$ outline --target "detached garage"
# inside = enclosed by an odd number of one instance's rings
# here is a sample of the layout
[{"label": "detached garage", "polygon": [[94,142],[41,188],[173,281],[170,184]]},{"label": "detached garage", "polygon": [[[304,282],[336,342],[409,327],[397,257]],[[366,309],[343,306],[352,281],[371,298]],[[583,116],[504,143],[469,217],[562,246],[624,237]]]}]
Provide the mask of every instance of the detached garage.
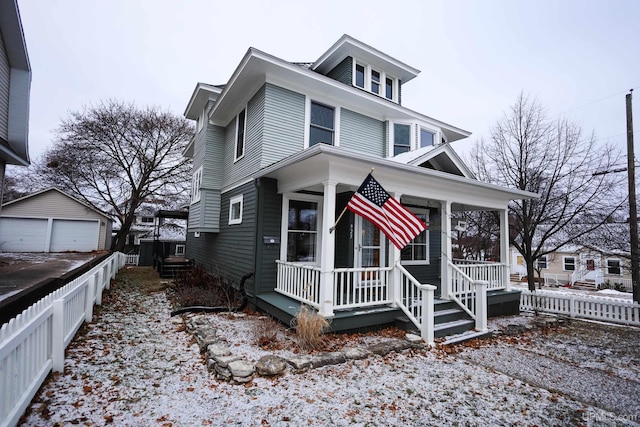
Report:
[{"label": "detached garage", "polygon": [[2,205],[0,220],[0,252],[87,252],[109,249],[111,242],[111,234],[112,222],[110,218],[89,206],[62,191],[55,188],[50,188]]}]

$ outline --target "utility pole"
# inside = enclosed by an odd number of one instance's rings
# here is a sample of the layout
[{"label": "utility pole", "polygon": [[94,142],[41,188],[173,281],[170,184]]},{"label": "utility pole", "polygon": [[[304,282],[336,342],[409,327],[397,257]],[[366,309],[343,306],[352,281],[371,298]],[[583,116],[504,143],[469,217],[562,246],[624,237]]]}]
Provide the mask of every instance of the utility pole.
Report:
[{"label": "utility pole", "polygon": [[635,176],[634,141],[633,136],[632,103],[632,93],[633,89],[631,89],[629,94],[626,95],[626,113],[627,135],[628,184],[629,200],[629,223],[631,251],[631,266],[633,293],[633,300],[640,304],[640,268],[638,254],[638,234],[637,211],[636,199]]}]

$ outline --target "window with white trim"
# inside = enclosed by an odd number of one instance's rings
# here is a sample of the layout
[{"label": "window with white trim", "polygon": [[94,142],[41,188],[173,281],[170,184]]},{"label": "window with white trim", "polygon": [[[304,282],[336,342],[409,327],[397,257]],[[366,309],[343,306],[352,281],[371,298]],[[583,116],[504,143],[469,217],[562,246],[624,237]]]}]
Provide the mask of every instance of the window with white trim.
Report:
[{"label": "window with white trim", "polygon": [[310,117],[309,140],[309,147],[319,143],[334,145],[335,119],[335,109],[326,105],[311,101],[310,106]]},{"label": "window with white trim", "polygon": [[185,245],[183,244],[177,244],[175,248],[175,255],[177,256],[181,256],[185,254]]},{"label": "window with white trim", "polygon": [[202,177],[203,169],[201,165],[193,174],[192,180],[191,197],[191,202],[192,204],[200,201],[201,197],[201,191]]},{"label": "window with white trim", "polygon": [[245,141],[246,119],[246,109],[243,109],[236,118],[236,132],[235,153],[234,162],[240,159],[244,156],[245,146]]},{"label": "window with white trim", "polygon": [[575,271],[576,261],[575,257],[566,256],[564,257],[563,258],[563,270],[566,271]]},{"label": "window with white trim", "polygon": [[[401,250],[401,258],[402,264],[429,264],[429,232],[427,228],[419,234]],[[409,208],[419,219],[428,224],[429,220],[429,211],[426,209],[419,209]]]},{"label": "window with white trim", "polygon": [[436,133],[427,129],[420,127],[419,136],[420,139],[418,148],[421,148],[429,146],[433,146],[435,143]]},{"label": "window with white trim", "polygon": [[153,224],[154,222],[154,217],[152,216],[144,216],[140,218],[140,223],[147,224]]},{"label": "window with white trim", "polygon": [[548,269],[548,256],[546,255],[541,255],[537,260],[537,269]]},{"label": "window with white trim", "polygon": [[621,261],[620,259],[612,258],[608,258],[606,261],[607,270],[607,274],[612,275],[622,275]]},{"label": "window with white trim", "polygon": [[306,200],[300,199],[289,199],[287,209],[288,214],[286,228],[287,232],[286,255],[286,260],[290,262],[302,262],[315,263],[317,260],[317,253],[319,240],[318,235],[318,223],[320,216],[320,207],[319,202],[311,199]]},{"label": "window with white trim", "polygon": [[231,225],[238,224],[242,223],[243,207],[243,194],[231,198],[229,208],[229,219],[228,224]]},{"label": "window with white trim", "polygon": [[387,74],[383,71],[372,67],[366,64],[354,61],[353,78],[353,85],[360,88],[384,98],[397,102],[397,97],[399,82],[397,78]]},{"label": "window with white trim", "polygon": [[394,123],[393,128],[393,156],[410,151],[411,151],[412,147],[411,140],[411,125],[406,124]]}]

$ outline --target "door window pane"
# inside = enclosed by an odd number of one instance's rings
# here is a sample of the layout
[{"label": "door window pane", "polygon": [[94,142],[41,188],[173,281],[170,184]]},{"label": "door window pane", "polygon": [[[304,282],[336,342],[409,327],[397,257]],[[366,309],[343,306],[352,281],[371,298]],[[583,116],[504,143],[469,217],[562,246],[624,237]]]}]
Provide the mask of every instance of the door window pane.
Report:
[{"label": "door window pane", "polygon": [[318,203],[314,202],[294,200],[289,200],[288,223],[287,261],[296,262],[316,262],[317,232]]}]

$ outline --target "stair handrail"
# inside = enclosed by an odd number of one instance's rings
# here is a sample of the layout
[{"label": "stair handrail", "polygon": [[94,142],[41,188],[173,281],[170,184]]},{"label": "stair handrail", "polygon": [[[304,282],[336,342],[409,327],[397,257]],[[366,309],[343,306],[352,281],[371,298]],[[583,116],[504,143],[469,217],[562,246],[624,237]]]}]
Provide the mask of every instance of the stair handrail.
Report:
[{"label": "stair handrail", "polygon": [[[437,287],[433,285],[421,283],[397,261],[394,268],[400,273],[398,286],[400,291],[395,303],[407,316],[411,321],[421,332],[421,336],[428,345],[434,345],[434,294]],[[418,300],[418,292],[420,293]]]},{"label": "stair handrail", "polygon": [[[454,290],[452,285],[449,289],[449,296],[466,312],[475,320],[476,319],[475,306],[475,291],[474,287],[475,281],[463,271],[450,261],[448,261],[449,267],[456,272],[463,280],[463,282],[468,282],[470,285],[466,291],[462,292]],[[472,294],[473,298],[466,298],[463,300],[460,296],[464,294]],[[453,284],[453,277],[450,277],[451,285]]]}]

